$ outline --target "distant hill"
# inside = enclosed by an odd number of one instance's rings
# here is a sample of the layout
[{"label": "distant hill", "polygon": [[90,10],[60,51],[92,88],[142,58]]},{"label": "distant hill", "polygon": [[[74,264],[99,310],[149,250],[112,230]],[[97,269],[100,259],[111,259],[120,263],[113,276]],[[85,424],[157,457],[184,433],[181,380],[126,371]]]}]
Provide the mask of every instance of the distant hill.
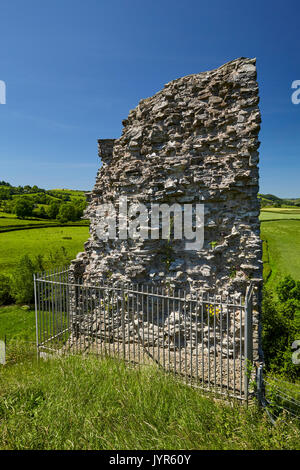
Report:
[{"label": "distant hill", "polygon": [[[2,205],[8,204],[9,201],[21,196],[29,196],[32,198],[36,205],[48,205],[52,202],[56,201],[60,203],[63,202],[72,202],[85,201],[85,191],[79,190],[73,190],[64,188],[60,188],[47,190],[40,188],[36,185],[32,186],[26,185],[24,187],[20,186],[16,187],[5,181],[0,181],[0,209]],[[281,198],[271,194],[263,194],[261,193],[257,195],[261,202],[261,207],[282,207],[291,206],[300,207],[300,198]]]},{"label": "distant hill", "polygon": [[300,198],[280,198],[274,195],[270,194],[259,194],[258,196],[261,201],[261,207],[280,207],[293,206],[300,207]]}]

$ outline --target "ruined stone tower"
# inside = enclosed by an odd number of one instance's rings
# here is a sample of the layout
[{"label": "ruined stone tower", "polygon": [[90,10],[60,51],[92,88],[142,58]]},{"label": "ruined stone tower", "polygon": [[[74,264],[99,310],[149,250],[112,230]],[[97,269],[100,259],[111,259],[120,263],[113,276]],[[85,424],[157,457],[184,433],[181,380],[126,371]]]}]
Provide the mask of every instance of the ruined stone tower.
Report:
[{"label": "ruined stone tower", "polygon": [[[187,76],[173,81],[152,97],[142,100],[123,122],[124,127],[121,138],[99,140],[99,155],[102,161],[93,191],[87,195],[89,203],[85,215],[91,222],[89,239],[85,244],[85,249],[71,264],[71,279],[80,278],[84,285],[95,285],[102,281],[109,284],[116,281],[180,288],[192,296],[199,292],[217,295],[221,299],[230,297],[243,300],[250,282],[254,285],[254,307],[252,315],[253,333],[253,360],[260,358],[258,325],[262,278],[262,253],[260,235],[258,189],[258,136],[261,120],[258,105],[259,101],[255,59],[240,58],[211,71]],[[201,249],[185,250],[185,240],[153,238],[100,239],[97,228],[109,214],[99,215],[98,208],[105,203],[117,207],[121,197],[127,197],[128,204],[142,203],[149,209],[150,219],[152,203],[181,206],[201,204],[204,209],[204,242]],[[232,370],[235,370],[235,354],[242,356],[239,347],[244,341],[244,317],[235,310],[224,309],[219,316],[227,325],[227,335],[231,343]],[[76,312],[81,312],[78,298],[74,302],[74,323],[76,331],[89,329],[91,323],[96,332],[103,327],[94,320],[84,328],[85,317],[80,313],[77,321]],[[152,322],[152,328],[162,332],[153,334],[153,341],[160,343],[160,335],[166,335],[162,323],[165,313],[162,308]],[[192,320],[189,335],[184,338],[197,350],[197,320]],[[210,327],[203,323],[201,327],[207,337],[208,345],[206,352],[210,354],[209,341]],[[222,364],[222,326],[218,348]],[[101,306],[98,315],[106,316]],[[176,342],[168,332],[169,341]],[[133,341],[129,332],[127,342]],[[117,313],[114,321],[121,321]],[[133,321],[131,332],[136,328]],[[181,318],[182,313],[173,313]]]},{"label": "ruined stone tower", "polygon": [[[244,292],[251,278],[257,284],[262,278],[261,244],[259,231],[258,172],[258,134],[260,127],[259,101],[255,59],[240,58],[226,64],[215,70],[191,75],[172,81],[152,97],[142,100],[123,122],[124,127],[121,138],[99,140],[99,155],[102,161],[94,189],[89,195],[89,203],[85,216],[91,220],[90,237],[85,246],[85,252],[79,254],[72,268],[82,273],[85,280],[91,282],[100,280],[169,283],[189,289],[212,289],[218,292]],[[134,240],[130,239],[101,241],[97,236],[96,227],[99,222],[96,211],[99,204],[111,202],[117,204],[119,196],[126,196],[129,202],[141,202],[150,207],[152,202],[169,204],[202,203],[205,208],[204,247],[199,251],[185,251],[181,240]]]}]

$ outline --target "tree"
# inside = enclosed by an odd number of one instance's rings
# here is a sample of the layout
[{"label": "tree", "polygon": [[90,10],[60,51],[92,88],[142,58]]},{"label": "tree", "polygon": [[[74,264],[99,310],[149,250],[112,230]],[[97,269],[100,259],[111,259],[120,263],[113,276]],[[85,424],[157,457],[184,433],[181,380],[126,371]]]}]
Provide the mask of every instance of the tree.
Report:
[{"label": "tree", "polygon": [[7,187],[0,187],[0,200],[6,200],[11,199],[11,192],[9,188]]},{"label": "tree", "polygon": [[75,209],[76,213],[76,220],[79,220],[83,215],[83,213],[86,207],[86,200],[81,198],[74,198],[72,203]]},{"label": "tree", "polygon": [[57,217],[60,222],[75,221],[77,217],[76,216],[76,209],[72,204],[64,203],[60,205],[60,207],[59,212]]},{"label": "tree", "polygon": [[287,276],[280,281],[276,288],[276,292],[279,300],[275,300],[271,292],[265,289],[263,298],[262,309],[262,343],[267,369],[272,370],[277,373],[283,374],[292,379],[296,378],[299,373],[299,366],[292,363],[292,353],[291,346],[294,340],[299,339],[300,331],[299,326],[296,320],[300,314],[300,282],[294,280],[291,276]]},{"label": "tree", "polygon": [[294,300],[300,301],[300,281],[296,281],[289,275],[283,278],[278,284],[276,288],[276,290],[278,297],[281,302],[285,302],[291,299],[296,299]]},{"label": "tree", "polygon": [[35,213],[37,217],[41,218],[46,219],[48,216],[43,206],[41,206]]},{"label": "tree", "polygon": [[45,268],[44,259],[43,255],[39,254],[32,260],[28,255],[24,255],[20,260],[12,276],[11,293],[15,300],[19,304],[34,304],[34,287],[33,274],[36,272],[42,272]]},{"label": "tree", "polygon": [[60,207],[60,203],[55,201],[50,203],[47,209],[47,214],[50,219],[56,219],[57,216],[59,212]]},{"label": "tree", "polygon": [[3,201],[2,204],[2,210],[7,213],[14,213],[14,204],[13,200],[9,200],[7,201]]},{"label": "tree", "polygon": [[13,299],[11,295],[11,281],[10,277],[3,274],[0,274],[0,306],[5,305],[7,305],[13,302]]},{"label": "tree", "polygon": [[14,210],[14,211],[17,216],[18,217],[23,218],[32,216],[34,205],[32,201],[28,198],[26,197],[22,197],[24,198],[18,198],[15,203]]},{"label": "tree", "polygon": [[34,304],[34,292],[33,275],[35,271],[35,267],[34,264],[27,254],[21,258],[19,263],[14,272],[12,282],[12,293],[15,299],[18,304]]}]

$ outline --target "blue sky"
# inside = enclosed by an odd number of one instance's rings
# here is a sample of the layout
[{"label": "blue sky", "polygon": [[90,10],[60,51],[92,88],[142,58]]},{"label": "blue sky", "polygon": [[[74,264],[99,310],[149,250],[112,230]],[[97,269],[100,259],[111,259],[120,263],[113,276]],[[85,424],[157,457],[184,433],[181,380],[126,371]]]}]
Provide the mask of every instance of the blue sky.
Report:
[{"label": "blue sky", "polygon": [[260,156],[260,192],[289,197],[300,197],[300,105],[291,104],[292,82],[300,79],[300,1],[238,0],[193,1],[145,0],[2,0],[0,8],[0,79],[7,83],[7,104],[0,106],[0,178],[17,185],[34,184],[47,188],[62,187],[89,190],[93,187],[99,163],[97,155],[97,139],[119,137],[122,127],[121,122],[141,99],[156,93],[168,82],[181,76],[212,69],[240,56],[256,57],[260,90],[262,120]]}]

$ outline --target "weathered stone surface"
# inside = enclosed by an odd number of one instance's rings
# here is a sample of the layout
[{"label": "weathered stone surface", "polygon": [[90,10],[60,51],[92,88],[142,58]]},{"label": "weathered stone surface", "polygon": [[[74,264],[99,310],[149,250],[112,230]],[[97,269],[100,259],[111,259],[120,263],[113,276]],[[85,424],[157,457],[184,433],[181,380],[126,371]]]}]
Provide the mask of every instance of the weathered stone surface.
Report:
[{"label": "weathered stone surface", "polygon": [[[103,163],[98,173],[95,186],[89,197],[89,204],[85,215],[91,222],[89,239],[85,245],[85,251],[79,254],[71,268],[82,273],[85,282],[114,281],[149,283],[178,286],[188,291],[208,290],[217,294],[244,294],[251,278],[256,285],[261,286],[262,270],[258,193],[258,134],[260,127],[259,101],[255,59],[239,58],[212,71],[191,75],[172,81],[152,97],[142,100],[123,122],[124,126],[120,139],[99,140],[99,154]],[[127,196],[129,203],[142,202],[150,209],[151,203],[167,204],[201,203],[205,205],[205,241],[201,251],[185,251],[183,240],[135,240],[131,239],[100,241],[96,233],[98,220],[96,211],[99,204],[111,202],[117,204],[120,196]]]}]

